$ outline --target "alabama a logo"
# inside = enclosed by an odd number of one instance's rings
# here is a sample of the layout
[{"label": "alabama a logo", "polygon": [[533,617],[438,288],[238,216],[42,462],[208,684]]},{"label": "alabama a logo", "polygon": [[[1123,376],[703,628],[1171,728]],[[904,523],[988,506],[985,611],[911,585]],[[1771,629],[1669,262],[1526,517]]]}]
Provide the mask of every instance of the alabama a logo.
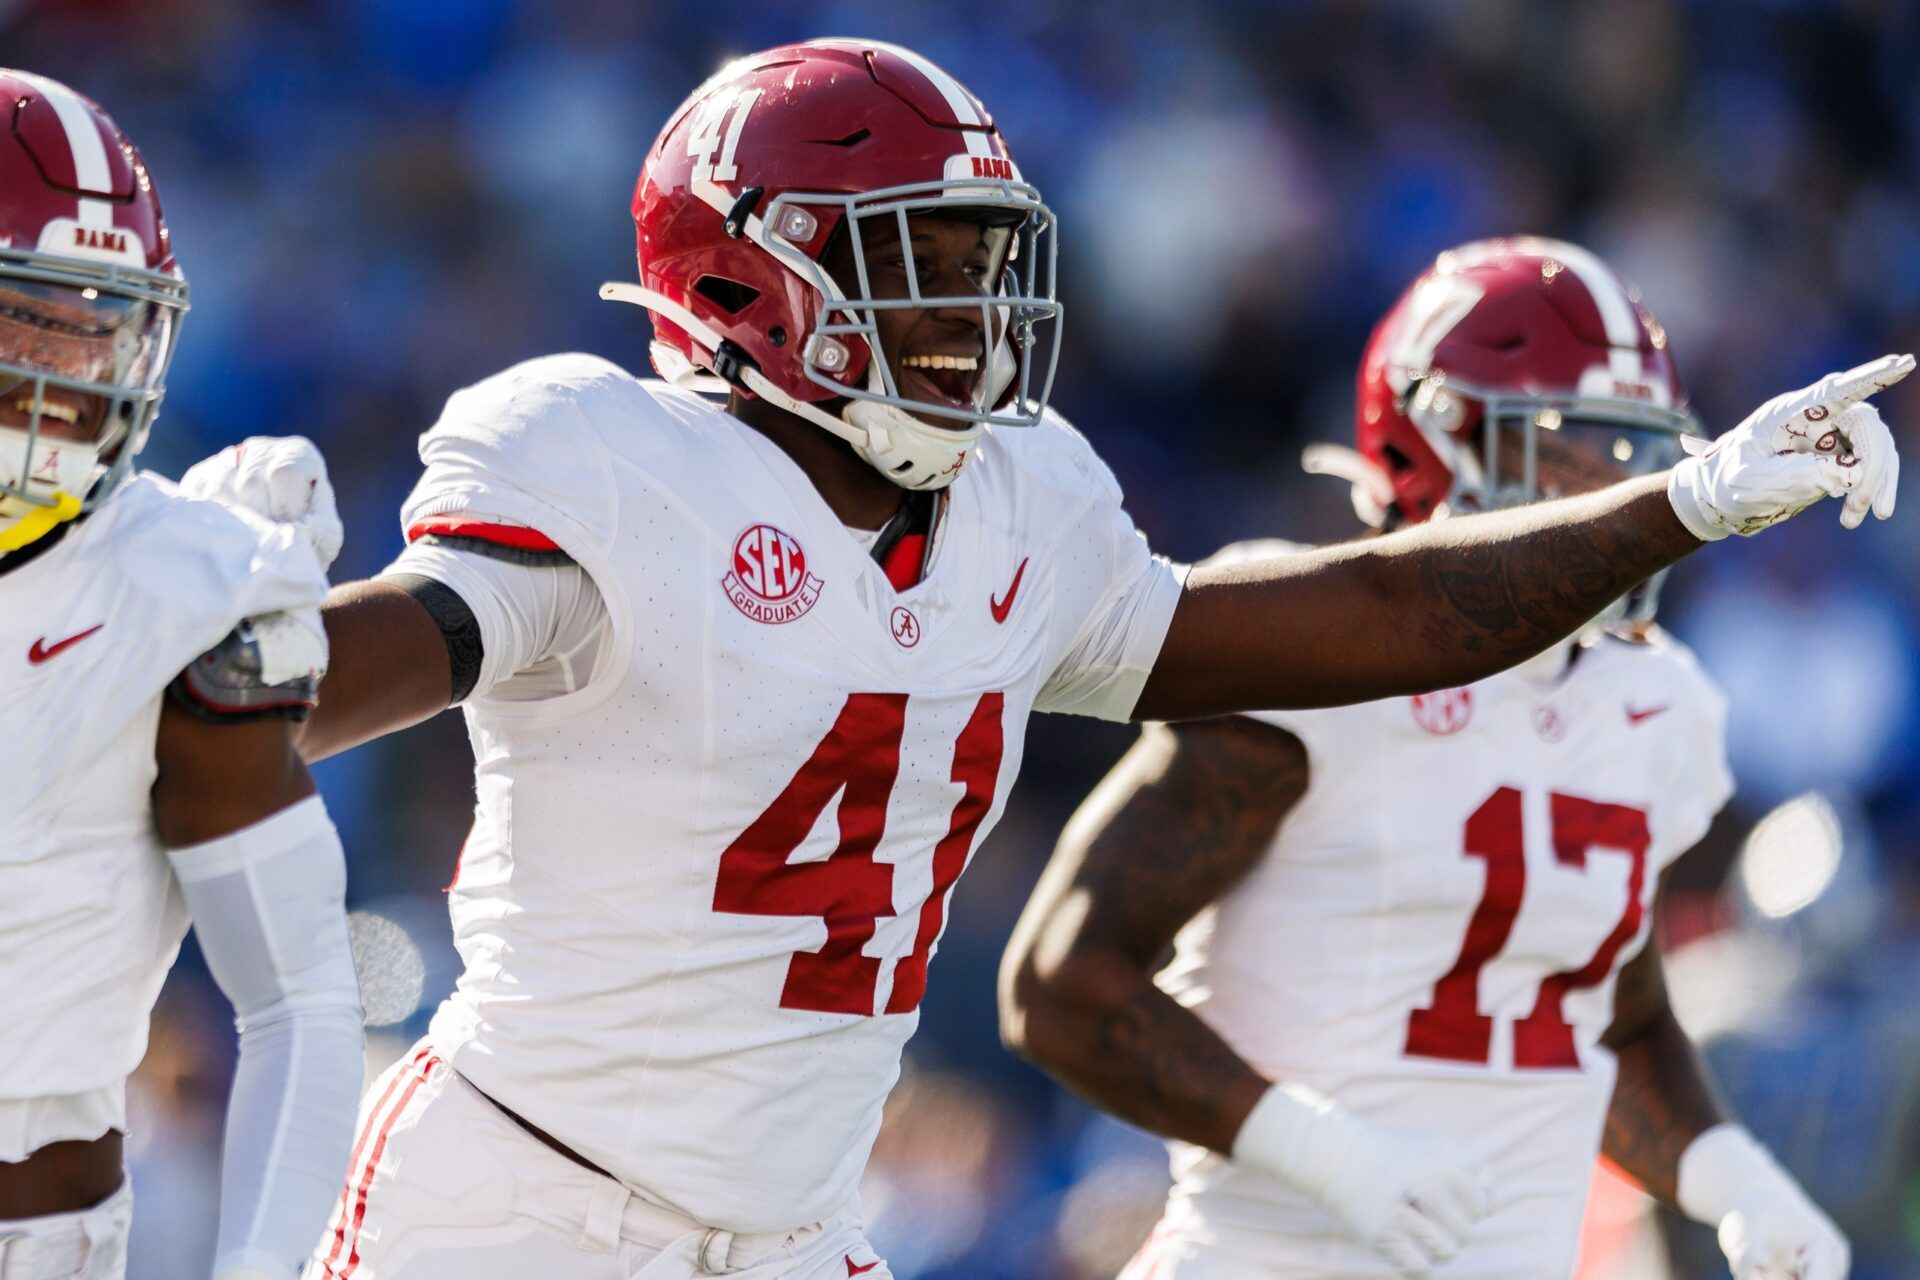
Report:
[{"label": "alabama a logo", "polygon": [[1451,735],[1465,728],[1472,717],[1472,698],[1469,688],[1461,687],[1415,696],[1410,700],[1413,717],[1418,725],[1429,733],[1439,736]]},{"label": "alabama a logo", "polygon": [[790,622],[808,613],[817,601],[825,583],[809,571],[804,550],[793,536],[769,524],[755,524],[740,534],[734,545],[729,573],[721,580],[726,597],[748,618],[761,623],[776,625]]}]

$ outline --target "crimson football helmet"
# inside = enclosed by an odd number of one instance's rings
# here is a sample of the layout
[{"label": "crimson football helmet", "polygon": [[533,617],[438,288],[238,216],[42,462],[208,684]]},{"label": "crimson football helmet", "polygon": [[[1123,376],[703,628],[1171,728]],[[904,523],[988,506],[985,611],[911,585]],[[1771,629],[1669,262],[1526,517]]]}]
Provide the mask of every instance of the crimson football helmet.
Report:
[{"label": "crimson football helmet", "polygon": [[56,81],[0,67],[0,296],[0,552],[19,548],[105,499],[127,474],[158,410],[181,316],[187,310],[187,289],[173,258],[160,205],[147,169],[135,148],[99,106]]},{"label": "crimson football helmet", "polygon": [[[847,440],[874,466],[902,487],[933,490],[952,482],[986,426],[1030,426],[1040,420],[1051,387],[1059,342],[1041,343],[1035,327],[1061,315],[1054,293],[1056,223],[1036,190],[1023,181],[993,120],[976,98],[936,64],[904,48],[872,41],[823,39],[777,48],[736,60],[716,74],[678,109],[648,155],[633,198],[641,283],[606,284],[601,296],[639,304],[653,315],[655,369],[676,385],[759,396]],[[877,311],[903,308],[978,308],[984,347],[972,361],[971,391],[943,399],[906,396],[877,339]],[[982,223],[996,259],[989,288],[967,297],[920,296],[906,219],[919,214],[945,214]],[[877,224],[898,229],[911,296],[881,300],[869,286],[864,248]],[[833,279],[822,262],[838,236],[850,237],[856,279]],[[822,403],[845,400],[837,413]]]},{"label": "crimson football helmet", "polygon": [[[1476,241],[1442,253],[1391,308],[1372,333],[1359,371],[1356,416],[1357,455],[1316,447],[1308,467],[1352,480],[1356,510],[1374,525],[1425,521],[1444,511],[1493,509],[1543,498],[1535,466],[1541,432],[1555,432],[1628,474],[1645,474],[1674,461],[1682,434],[1699,434],[1663,328],[1641,303],[1638,294],[1593,254],[1572,244],[1533,236]],[[1502,432],[1519,431],[1521,465],[1501,470]]]}]

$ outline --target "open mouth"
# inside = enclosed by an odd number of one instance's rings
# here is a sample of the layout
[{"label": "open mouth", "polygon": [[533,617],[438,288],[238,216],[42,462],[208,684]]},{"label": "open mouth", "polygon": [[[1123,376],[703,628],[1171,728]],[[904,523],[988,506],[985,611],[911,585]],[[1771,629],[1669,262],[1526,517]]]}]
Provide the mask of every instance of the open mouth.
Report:
[{"label": "open mouth", "polygon": [[[91,439],[100,419],[100,406],[95,397],[61,391],[48,391],[40,403],[40,431],[50,436],[71,439]],[[29,388],[0,399],[0,426],[26,431],[33,422],[35,397]]]},{"label": "open mouth", "polygon": [[977,354],[928,353],[909,356],[903,360],[902,392],[909,398],[958,409],[970,409],[976,407],[976,392],[981,376],[981,360]]}]

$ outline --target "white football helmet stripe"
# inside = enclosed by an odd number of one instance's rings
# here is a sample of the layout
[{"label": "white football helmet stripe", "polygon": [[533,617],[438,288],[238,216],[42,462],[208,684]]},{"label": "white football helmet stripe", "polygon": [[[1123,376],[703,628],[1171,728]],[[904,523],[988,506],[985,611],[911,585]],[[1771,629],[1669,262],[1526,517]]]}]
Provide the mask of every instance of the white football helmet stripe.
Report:
[{"label": "white football helmet stripe", "polygon": [[1560,242],[1550,242],[1546,251],[1575,273],[1585,287],[1600,313],[1610,347],[1610,368],[1615,377],[1627,382],[1638,384],[1644,382],[1644,370],[1639,348],[1642,334],[1637,315],[1623,285],[1611,269],[1584,248]]},{"label": "white football helmet stripe", "polygon": [[[69,144],[78,187],[82,190],[111,195],[112,185],[105,140],[95,118],[80,99],[63,85],[29,73],[15,72],[17,76],[33,85],[54,109],[63,127]],[[112,206],[105,200],[82,197],[78,201],[77,221],[84,227],[104,230],[113,228]]]},{"label": "white football helmet stripe", "polygon": [[[897,45],[871,41],[868,47],[885,50],[907,62],[922,74],[942,96],[963,124],[978,126],[984,123],[967,92],[957,81],[941,68],[918,53]],[[980,128],[960,130],[970,156],[991,157],[993,152],[986,133]]]}]

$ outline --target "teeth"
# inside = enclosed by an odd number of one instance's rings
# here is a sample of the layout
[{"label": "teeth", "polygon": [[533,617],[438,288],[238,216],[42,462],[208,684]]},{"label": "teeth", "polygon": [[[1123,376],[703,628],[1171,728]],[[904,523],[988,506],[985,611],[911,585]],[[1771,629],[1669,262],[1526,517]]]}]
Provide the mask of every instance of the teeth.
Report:
[{"label": "teeth", "polygon": [[[43,416],[58,419],[70,425],[78,425],[78,411],[70,406],[46,401],[41,407]],[[14,407],[28,416],[33,412],[34,402],[30,396],[15,400]]]},{"label": "teeth", "polygon": [[928,355],[909,356],[904,362],[905,367],[965,371],[976,371],[979,366],[978,358],[970,356]]}]

